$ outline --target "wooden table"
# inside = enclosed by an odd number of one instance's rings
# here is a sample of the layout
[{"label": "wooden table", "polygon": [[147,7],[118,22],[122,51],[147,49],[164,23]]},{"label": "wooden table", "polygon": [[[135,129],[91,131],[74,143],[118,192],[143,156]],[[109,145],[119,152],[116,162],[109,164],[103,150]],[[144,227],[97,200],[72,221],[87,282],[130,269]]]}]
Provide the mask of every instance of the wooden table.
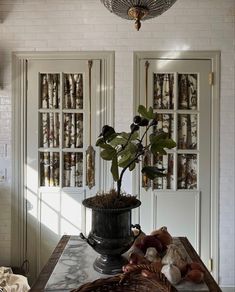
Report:
[{"label": "wooden table", "polygon": [[[60,257],[71,237],[66,235],[62,237],[48,261],[44,268],[42,270],[36,281],[34,283],[30,291],[36,292],[40,292],[44,291],[47,283]],[[216,292],[222,291],[217,284],[210,273],[207,269],[190,243],[186,237],[179,237],[179,239],[186,250],[192,261],[200,263],[205,269],[204,278],[204,280],[209,289],[209,291]]]}]

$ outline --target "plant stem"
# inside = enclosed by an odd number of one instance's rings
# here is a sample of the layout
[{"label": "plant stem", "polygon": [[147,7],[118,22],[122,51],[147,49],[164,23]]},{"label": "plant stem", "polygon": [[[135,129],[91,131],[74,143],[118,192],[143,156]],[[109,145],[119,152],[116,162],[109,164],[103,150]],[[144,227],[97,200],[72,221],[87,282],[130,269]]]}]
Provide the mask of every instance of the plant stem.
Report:
[{"label": "plant stem", "polygon": [[117,182],[117,196],[120,197],[121,195],[121,191],[122,179],[125,172],[131,164],[137,160],[141,155],[141,153],[137,154],[136,155],[130,162],[129,162],[127,166],[122,169],[119,179]]}]

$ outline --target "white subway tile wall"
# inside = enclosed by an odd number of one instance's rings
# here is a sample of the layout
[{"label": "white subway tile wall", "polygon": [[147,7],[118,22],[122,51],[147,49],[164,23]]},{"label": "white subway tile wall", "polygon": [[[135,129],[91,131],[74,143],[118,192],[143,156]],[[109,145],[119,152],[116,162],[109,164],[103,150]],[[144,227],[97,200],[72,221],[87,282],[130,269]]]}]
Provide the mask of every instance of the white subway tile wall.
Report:
[{"label": "white subway tile wall", "polygon": [[6,157],[0,157],[0,170],[2,175],[7,168],[5,180],[0,181],[0,265],[10,265],[11,221],[11,174],[10,170],[11,158],[10,150],[11,146],[12,101],[11,94],[11,51],[67,51],[110,50],[115,51],[115,119],[117,130],[126,128],[131,119],[133,106],[133,51],[170,50],[220,50],[222,54],[221,59],[221,100],[220,113],[221,117],[220,136],[220,201],[219,212],[220,252],[219,256],[220,262],[219,281],[222,286],[235,286],[234,253],[234,136],[235,131],[234,118],[234,81],[235,37],[234,33],[235,17],[235,0],[178,0],[172,8],[159,17],[143,23],[140,32],[134,30],[133,22],[121,19],[107,11],[99,0],[0,0],[0,145],[7,145],[8,153]]}]

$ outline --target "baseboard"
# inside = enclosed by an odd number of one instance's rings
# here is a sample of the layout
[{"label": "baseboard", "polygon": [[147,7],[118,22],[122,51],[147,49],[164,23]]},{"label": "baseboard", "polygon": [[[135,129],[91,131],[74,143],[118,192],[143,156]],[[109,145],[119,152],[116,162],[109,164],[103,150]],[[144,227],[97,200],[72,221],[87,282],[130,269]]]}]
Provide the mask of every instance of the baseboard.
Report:
[{"label": "baseboard", "polygon": [[235,287],[221,287],[221,290],[224,292],[234,292],[235,291]]}]

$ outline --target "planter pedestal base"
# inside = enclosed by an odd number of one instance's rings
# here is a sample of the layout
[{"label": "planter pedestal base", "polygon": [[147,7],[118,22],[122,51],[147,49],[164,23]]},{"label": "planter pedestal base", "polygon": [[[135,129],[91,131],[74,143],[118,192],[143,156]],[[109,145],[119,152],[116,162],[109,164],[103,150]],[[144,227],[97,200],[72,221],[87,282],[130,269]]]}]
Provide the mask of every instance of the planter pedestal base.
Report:
[{"label": "planter pedestal base", "polygon": [[120,255],[100,255],[95,261],[93,265],[94,269],[98,272],[102,274],[107,274],[112,275],[117,274],[122,272],[122,266],[123,266],[128,263],[128,260],[124,257]]}]

